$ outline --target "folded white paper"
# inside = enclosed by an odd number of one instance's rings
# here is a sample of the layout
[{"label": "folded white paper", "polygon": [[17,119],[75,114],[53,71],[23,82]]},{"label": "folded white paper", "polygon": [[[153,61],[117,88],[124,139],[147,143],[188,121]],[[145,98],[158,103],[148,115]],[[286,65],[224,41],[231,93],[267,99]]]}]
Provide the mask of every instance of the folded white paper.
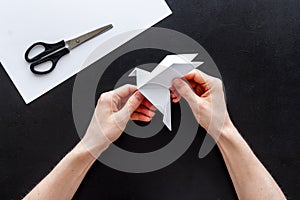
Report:
[{"label": "folded white paper", "polygon": [[170,93],[169,88],[171,87],[173,79],[182,77],[189,72],[201,65],[204,62],[191,62],[198,54],[182,54],[180,55],[169,55],[151,72],[136,68],[128,75],[131,76],[136,76],[137,81],[137,87],[140,92],[163,114],[163,121],[170,131],[171,129],[171,110]]},{"label": "folded white paper", "polygon": [[[171,14],[171,11],[164,0],[62,0],[49,0],[45,1],[37,0],[2,0],[0,8],[0,61],[26,103],[28,103],[32,101],[53,88],[83,69],[83,64],[91,52],[106,41],[118,35],[129,31],[138,30],[145,30]],[[67,40],[108,24],[113,24],[114,28],[107,32],[94,38],[75,49],[69,54],[60,59],[54,71],[47,75],[37,76],[31,72],[28,64],[24,59],[24,53],[29,46],[38,41],[49,43],[54,43],[63,40]],[[103,50],[103,56],[104,56],[142,32],[138,31],[133,34],[129,34],[121,40],[116,42],[109,47],[105,46]],[[98,57],[87,64],[91,64],[102,57]]]}]

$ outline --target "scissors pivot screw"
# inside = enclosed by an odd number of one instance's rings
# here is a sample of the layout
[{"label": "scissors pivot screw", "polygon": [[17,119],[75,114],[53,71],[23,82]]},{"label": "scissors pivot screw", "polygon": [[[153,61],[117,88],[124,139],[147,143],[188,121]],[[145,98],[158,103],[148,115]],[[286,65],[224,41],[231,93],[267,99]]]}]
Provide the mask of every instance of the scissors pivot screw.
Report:
[{"label": "scissors pivot screw", "polygon": [[77,38],[76,43],[80,43],[80,40],[78,39]]}]

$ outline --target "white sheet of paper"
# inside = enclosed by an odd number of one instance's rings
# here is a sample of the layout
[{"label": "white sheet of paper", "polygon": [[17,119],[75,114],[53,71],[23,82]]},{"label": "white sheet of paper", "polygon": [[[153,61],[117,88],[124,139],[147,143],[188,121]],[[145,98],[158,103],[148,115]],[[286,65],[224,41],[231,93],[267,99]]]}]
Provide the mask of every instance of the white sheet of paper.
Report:
[{"label": "white sheet of paper", "polygon": [[[45,1],[37,0],[2,0],[0,8],[0,60],[3,66],[26,103],[29,103],[69,78],[78,72],[83,68],[82,64],[92,51],[104,42],[113,37],[125,32],[136,30],[146,29],[157,23],[172,13],[168,6],[164,0],[49,0]],[[111,23],[115,27],[102,35],[100,35],[72,50],[71,53],[60,59],[54,71],[49,74],[40,76],[35,75],[31,72],[28,64],[24,59],[24,54],[27,48],[35,42],[40,41],[50,43],[71,39],[85,33]],[[103,50],[104,56],[131,39],[142,31],[138,31],[133,34],[129,35],[111,46]],[[94,59],[90,64],[100,58],[100,57]]]},{"label": "white sheet of paper", "polygon": [[169,88],[171,87],[173,79],[182,77],[186,74],[199,66],[203,64],[203,62],[191,62],[198,54],[183,54],[179,55],[170,55],[166,56],[160,64],[151,72],[146,71],[142,69],[136,68],[128,75],[137,77],[137,87],[140,92],[163,114],[163,121],[170,131],[171,129],[171,110],[170,93]]}]

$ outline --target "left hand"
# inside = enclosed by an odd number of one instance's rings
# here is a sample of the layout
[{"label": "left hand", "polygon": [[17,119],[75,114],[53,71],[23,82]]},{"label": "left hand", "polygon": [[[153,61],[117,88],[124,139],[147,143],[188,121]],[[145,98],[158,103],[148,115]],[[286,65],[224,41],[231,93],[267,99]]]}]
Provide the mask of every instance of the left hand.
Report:
[{"label": "left hand", "polygon": [[133,85],[125,85],[112,91],[108,92],[102,94],[99,99],[92,119],[86,134],[82,140],[82,141],[86,147],[93,156],[98,157],[109,145],[120,137],[130,119],[148,122],[154,117],[155,113],[154,114],[155,107],[147,100],[144,97]]}]

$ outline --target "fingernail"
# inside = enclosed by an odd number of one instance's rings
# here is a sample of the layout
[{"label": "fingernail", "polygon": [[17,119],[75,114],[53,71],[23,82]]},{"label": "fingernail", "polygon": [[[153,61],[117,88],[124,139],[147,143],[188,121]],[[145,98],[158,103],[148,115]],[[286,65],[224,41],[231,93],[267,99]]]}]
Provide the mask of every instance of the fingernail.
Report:
[{"label": "fingernail", "polygon": [[174,86],[178,86],[181,82],[180,79],[177,78],[173,80],[173,82]]},{"label": "fingernail", "polygon": [[153,118],[155,116],[155,112],[149,111],[149,117]]}]

